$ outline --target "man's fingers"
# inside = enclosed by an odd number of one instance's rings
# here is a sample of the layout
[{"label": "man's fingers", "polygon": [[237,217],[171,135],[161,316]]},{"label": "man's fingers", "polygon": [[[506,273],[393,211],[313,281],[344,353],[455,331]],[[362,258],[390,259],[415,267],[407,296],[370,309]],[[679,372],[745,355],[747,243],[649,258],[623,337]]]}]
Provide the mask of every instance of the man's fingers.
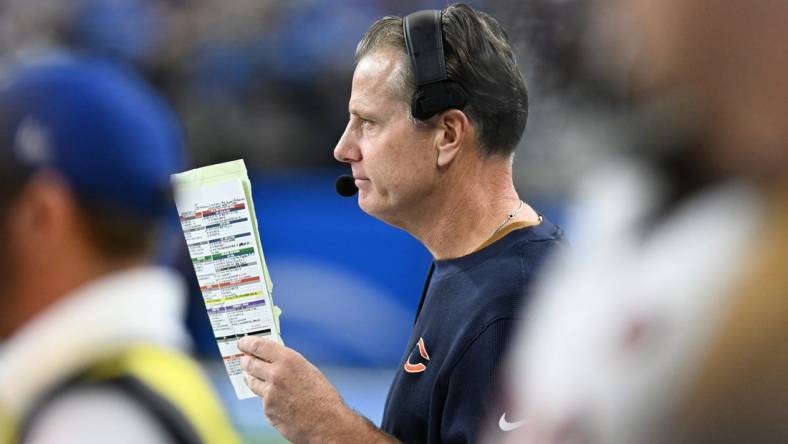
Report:
[{"label": "man's fingers", "polygon": [[265,397],[266,386],[265,382],[251,375],[247,374],[244,377],[246,383],[252,392],[261,397]]},{"label": "man's fingers", "polygon": [[267,362],[274,362],[278,356],[283,346],[275,341],[271,339],[255,336],[245,336],[238,341],[238,346],[241,351],[255,356]]},{"label": "man's fingers", "polygon": [[267,382],[270,378],[270,372],[272,365],[271,363],[267,362],[253,356],[246,355],[242,357],[240,362],[242,369],[246,371],[248,374]]}]

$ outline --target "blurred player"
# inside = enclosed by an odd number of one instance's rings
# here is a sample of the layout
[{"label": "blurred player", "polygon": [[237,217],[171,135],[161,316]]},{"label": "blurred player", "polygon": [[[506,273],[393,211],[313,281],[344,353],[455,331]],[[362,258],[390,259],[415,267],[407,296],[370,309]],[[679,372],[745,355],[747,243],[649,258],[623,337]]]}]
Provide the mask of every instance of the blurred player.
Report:
[{"label": "blurred player", "polygon": [[14,69],[0,88],[0,297],[0,336],[5,340],[0,355],[0,442],[49,443],[230,443],[238,441],[205,377],[184,352],[190,342],[181,320],[186,290],[179,277],[167,269],[150,265],[164,216],[171,204],[167,189],[170,174],[183,167],[183,139],[174,115],[157,95],[135,75],[107,62],[80,58],[43,61]]},{"label": "blurred player", "polygon": [[575,213],[574,249],[563,257],[540,290],[515,368],[520,400],[527,421],[517,439],[522,442],[567,443],[788,442],[788,282],[783,271],[788,260],[788,121],[788,55],[782,43],[787,40],[788,3],[763,0],[745,3],[732,0],[606,1],[597,1],[599,27],[595,36],[603,40],[610,67],[623,60],[627,62],[611,79],[631,78],[629,85],[617,85],[633,98],[643,116],[633,160],[623,160],[585,182]]}]

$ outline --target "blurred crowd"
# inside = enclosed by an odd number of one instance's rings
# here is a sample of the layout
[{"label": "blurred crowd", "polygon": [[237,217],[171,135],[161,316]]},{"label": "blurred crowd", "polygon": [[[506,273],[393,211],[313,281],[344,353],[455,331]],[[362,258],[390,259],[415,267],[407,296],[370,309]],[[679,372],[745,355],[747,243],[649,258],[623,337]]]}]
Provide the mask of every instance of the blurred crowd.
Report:
[{"label": "blurred crowd", "polygon": [[[355,45],[370,23],[383,15],[403,15],[410,11],[446,6],[441,0],[371,1],[294,0],[240,0],[229,2],[213,0],[70,0],[67,8],[58,0],[8,0],[0,3],[0,66],[44,52],[63,49],[102,54],[133,65],[173,103],[187,130],[192,165],[204,165],[243,157],[251,167],[269,170],[335,165],[331,150],[345,127]],[[469,4],[490,11],[508,31],[520,58],[534,63],[522,63],[531,99],[530,125],[517,156],[516,181],[533,198],[548,200],[566,198],[572,178],[597,159],[599,152],[554,137],[555,128],[567,127],[566,106],[556,93],[567,91],[568,74],[559,75],[541,60],[546,57],[572,58],[574,25],[555,20],[568,18],[578,6],[578,1],[553,1],[477,0]]]},{"label": "blurred crowd", "polygon": [[216,0],[70,0],[67,7],[59,0],[10,0],[0,3],[0,60],[8,62],[42,51],[51,51],[59,48],[102,54],[130,64],[143,73],[176,107],[186,127],[194,165],[201,165],[244,157],[250,166],[269,169],[334,164],[331,151],[345,124],[355,45],[370,23],[379,16],[441,5],[435,1],[361,1],[299,0],[295,1],[255,0],[220,1]]}]

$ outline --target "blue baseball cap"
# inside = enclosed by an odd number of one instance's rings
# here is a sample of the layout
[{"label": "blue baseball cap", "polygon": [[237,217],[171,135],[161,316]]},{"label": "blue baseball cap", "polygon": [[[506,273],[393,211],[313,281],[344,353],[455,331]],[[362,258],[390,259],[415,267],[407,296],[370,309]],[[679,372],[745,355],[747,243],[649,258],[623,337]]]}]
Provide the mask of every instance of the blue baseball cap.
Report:
[{"label": "blue baseball cap", "polygon": [[171,205],[169,186],[169,174],[182,170],[184,165],[184,137],[182,129],[173,111],[155,91],[130,69],[106,60],[76,57],[60,58],[18,66],[0,86],[0,158],[5,172],[11,169],[28,174],[41,168],[51,168],[63,175],[79,198],[88,201],[106,203],[154,217],[162,216]]}]

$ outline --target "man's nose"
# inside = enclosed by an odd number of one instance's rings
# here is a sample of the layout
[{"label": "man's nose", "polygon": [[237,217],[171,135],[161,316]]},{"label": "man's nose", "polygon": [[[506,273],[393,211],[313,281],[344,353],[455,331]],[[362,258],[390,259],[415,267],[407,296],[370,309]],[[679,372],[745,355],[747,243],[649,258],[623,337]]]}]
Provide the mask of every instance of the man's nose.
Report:
[{"label": "man's nose", "polygon": [[334,155],[335,159],[341,162],[348,163],[359,161],[361,157],[360,150],[356,142],[353,138],[350,121],[334,149]]}]

